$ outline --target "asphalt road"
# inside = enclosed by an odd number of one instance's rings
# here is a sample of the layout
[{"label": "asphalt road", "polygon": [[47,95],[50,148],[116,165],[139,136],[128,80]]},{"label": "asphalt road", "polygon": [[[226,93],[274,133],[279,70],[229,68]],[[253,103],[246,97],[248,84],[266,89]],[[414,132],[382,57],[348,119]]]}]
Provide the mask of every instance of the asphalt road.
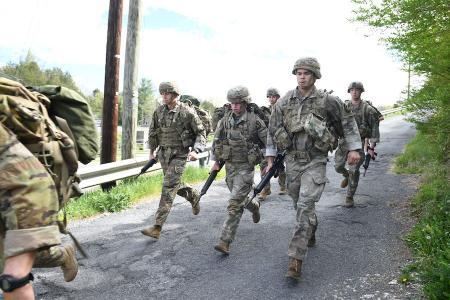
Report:
[{"label": "asphalt road", "polygon": [[301,279],[297,284],[284,278],[288,263],[287,246],[293,230],[295,214],[289,196],[277,196],[278,184],[273,180],[272,195],[262,204],[260,224],[253,224],[249,212],[244,213],[229,257],[224,256],[214,250],[226,212],[228,190],[223,181],[214,183],[208,195],[202,198],[200,215],[192,216],[190,204],[178,197],[160,239],[156,241],[142,235],[139,230],[152,224],[158,201],[147,201],[121,213],[103,215],[93,219],[74,222],[70,226],[90,255],[90,259],[81,259],[78,277],[71,283],[64,283],[60,269],[37,269],[35,285],[38,299],[297,299],[407,299],[421,297],[417,287],[399,285],[395,281],[410,255],[400,237],[411,222],[408,216],[408,198],[415,193],[415,178],[411,176],[395,175],[390,170],[392,159],[400,153],[406,143],[415,133],[412,125],[404,121],[402,117],[394,117],[381,122],[382,143],[377,147],[378,159],[371,164],[366,176],[362,178],[355,198],[356,207],[352,209],[342,207],[346,192],[338,186],[341,179],[334,170],[332,156],[327,170],[328,184],[317,207],[319,222],[316,247],[310,248],[303,266]]}]

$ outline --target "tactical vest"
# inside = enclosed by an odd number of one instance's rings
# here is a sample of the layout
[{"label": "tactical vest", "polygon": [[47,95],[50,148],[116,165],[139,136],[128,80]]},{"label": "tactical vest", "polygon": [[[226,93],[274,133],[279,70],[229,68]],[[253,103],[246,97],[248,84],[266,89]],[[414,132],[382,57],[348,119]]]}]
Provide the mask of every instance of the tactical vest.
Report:
[{"label": "tactical vest", "polygon": [[[304,151],[309,152],[314,151],[314,148],[322,152],[333,151],[337,146],[337,142],[338,138],[335,130],[327,116],[326,105],[328,94],[321,91],[317,91],[317,97],[312,99],[308,98],[302,101],[294,97],[294,90],[290,97],[287,104],[283,109],[284,115],[283,124],[286,129],[291,142],[292,150],[300,152]],[[303,155],[307,156],[307,152]]]},{"label": "tactical vest", "polygon": [[355,118],[358,128],[361,139],[364,139],[371,136],[371,131],[370,124],[368,124],[367,119],[367,118],[369,111],[370,104],[363,100],[361,100],[360,106],[356,110],[351,101],[352,100],[346,100],[345,103],[347,105],[351,108]]},{"label": "tactical vest", "polygon": [[224,115],[222,120],[224,129],[225,136],[215,143],[215,155],[217,160],[228,161],[235,163],[248,163],[252,165],[258,164],[262,161],[263,157],[261,150],[261,145],[257,142],[258,136],[258,132],[256,114],[252,112],[247,112],[247,120],[234,126],[231,124],[233,116],[233,112],[229,111]]},{"label": "tactical vest", "polygon": [[190,126],[189,122],[190,122],[188,115],[189,113],[187,104],[179,103],[178,110],[177,112],[173,113],[173,118],[170,121],[169,115],[172,114],[168,111],[166,107],[160,106],[158,115],[158,121],[159,127],[157,132],[157,136],[158,142],[160,147],[165,148],[186,148],[194,146],[195,139],[196,137]]}]

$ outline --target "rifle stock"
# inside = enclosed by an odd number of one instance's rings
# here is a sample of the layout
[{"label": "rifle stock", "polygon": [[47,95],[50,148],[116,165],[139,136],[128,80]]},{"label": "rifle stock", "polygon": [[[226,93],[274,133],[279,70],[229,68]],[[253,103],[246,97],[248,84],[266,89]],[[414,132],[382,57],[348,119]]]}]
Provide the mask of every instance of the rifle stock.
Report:
[{"label": "rifle stock", "polygon": [[259,194],[268,183],[272,177],[277,176],[278,172],[284,168],[284,164],[285,152],[281,152],[283,153],[278,153],[275,159],[271,169],[265,174],[259,183],[253,190],[253,195],[250,199],[246,204],[245,207],[255,198],[257,194]]},{"label": "rifle stock", "polygon": [[219,168],[218,170],[214,170],[210,172],[209,176],[206,181],[201,190],[199,198],[194,204],[194,205],[198,203],[199,202],[201,197],[206,194],[212,183],[213,182],[224,165],[226,163],[223,161],[219,161],[218,164],[219,164]]}]

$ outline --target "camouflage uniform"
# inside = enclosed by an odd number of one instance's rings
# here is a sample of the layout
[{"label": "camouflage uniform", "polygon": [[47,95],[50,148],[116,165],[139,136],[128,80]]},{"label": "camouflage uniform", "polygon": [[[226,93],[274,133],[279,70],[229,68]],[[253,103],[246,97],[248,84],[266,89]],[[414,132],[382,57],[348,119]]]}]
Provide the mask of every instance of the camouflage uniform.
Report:
[{"label": "camouflage uniform", "polygon": [[[361,140],[361,149],[364,148],[365,139],[368,138],[373,143],[378,143],[380,135],[379,130],[379,116],[377,111],[369,104],[361,99],[357,105],[353,105],[350,100],[344,104],[351,109],[355,117],[357,124]],[[335,170],[348,179],[347,197],[353,197],[356,191],[358,185],[360,174],[359,170],[364,161],[364,156],[362,152],[361,159],[357,165],[349,166],[346,167],[346,160],[348,149],[344,140],[340,139],[338,148],[335,153]]]},{"label": "camouflage uniform", "polygon": [[[244,206],[248,199],[248,195],[252,188],[254,173],[254,166],[259,163],[263,158],[261,150],[265,145],[267,130],[266,126],[262,120],[254,113],[246,110],[242,115],[238,116],[230,111],[219,121],[216,129],[212,148],[214,160],[221,161],[225,161],[226,181],[228,187],[231,193],[227,209],[228,216],[223,225],[220,240],[228,245],[233,241],[239,223],[244,210]],[[244,87],[239,86],[232,89],[228,92],[228,100],[233,103],[244,102],[249,102],[248,90]],[[257,201],[252,200],[246,207],[249,211],[253,213],[254,223],[259,221],[259,205]],[[257,220],[255,214],[258,214]]]},{"label": "camouflage uniform", "polygon": [[201,121],[193,109],[189,105],[179,102],[176,105],[171,111],[166,104],[159,106],[154,112],[149,131],[149,140],[151,149],[156,149],[159,145],[157,156],[163,170],[164,176],[161,196],[158,211],[157,209],[155,224],[161,226],[165,223],[172,206],[174,198],[177,194],[183,197],[192,204],[199,196],[198,192],[191,187],[181,182],[181,177],[183,173],[190,148],[199,152],[203,151],[206,143],[205,136],[205,132]]},{"label": "camouflage uniform", "polygon": [[54,267],[63,265],[65,256],[65,248],[58,246],[61,242],[58,227],[56,223],[59,206],[55,185],[50,176],[37,158],[23,146],[9,130],[0,123],[0,213],[1,217],[0,230],[0,240],[1,254],[6,258],[33,251],[37,251],[34,267]]},{"label": "camouflage uniform", "polygon": [[[327,181],[326,174],[326,165],[328,152],[336,146],[338,136],[342,136],[351,150],[360,149],[360,141],[356,123],[350,110],[346,109],[341,101],[336,97],[313,87],[310,96],[302,96],[298,87],[290,91],[276,103],[272,112],[269,127],[269,133],[279,150],[285,150],[287,155],[285,159],[288,191],[293,200],[297,212],[296,219],[296,224],[293,236],[288,248],[288,253],[292,262],[299,261],[300,267],[295,271],[299,277],[301,263],[306,254],[308,242],[317,228],[317,217],[315,211],[315,203],[319,201]],[[302,58],[296,62],[292,73],[296,74],[296,69],[305,69],[311,71],[318,80],[321,76],[319,63],[313,58]],[[276,145],[270,145],[272,141],[268,137],[267,154],[274,151]]]}]

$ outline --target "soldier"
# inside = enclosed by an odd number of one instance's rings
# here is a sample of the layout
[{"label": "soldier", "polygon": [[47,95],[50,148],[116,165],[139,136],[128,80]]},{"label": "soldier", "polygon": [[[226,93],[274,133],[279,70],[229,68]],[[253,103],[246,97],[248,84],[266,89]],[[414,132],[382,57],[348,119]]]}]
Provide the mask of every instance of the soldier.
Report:
[{"label": "soldier", "polygon": [[[47,171],[35,156],[16,139],[15,135],[11,132],[0,122],[0,215],[1,219],[0,226],[0,251],[4,259],[4,266],[3,273],[0,277],[0,288],[4,291],[5,299],[34,299],[34,293],[30,281],[34,279],[31,273],[32,267],[62,267],[65,281],[72,281],[76,276],[78,269],[78,264],[75,257],[75,249],[70,245],[62,247],[57,224],[57,215],[59,207],[55,184]],[[0,121],[3,121],[1,108],[6,108],[0,101]]]},{"label": "soldier", "polygon": [[198,202],[199,194],[195,189],[181,182],[181,178],[186,164],[186,160],[194,161],[197,160],[197,154],[204,150],[206,142],[205,131],[201,121],[193,109],[187,104],[182,103],[177,100],[180,93],[176,85],[171,82],[162,82],[159,87],[159,91],[163,99],[163,104],[158,107],[153,114],[149,130],[150,159],[155,159],[155,151],[158,147],[157,156],[163,170],[164,176],[161,196],[159,206],[155,218],[155,225],[141,231],[142,234],[158,239],[160,235],[162,227],[166,220],[171,209],[174,199],[177,194],[185,198],[192,206],[192,211],[195,216],[200,212],[200,207]]},{"label": "soldier", "polygon": [[[264,113],[268,119],[270,119],[270,115],[274,106],[280,97],[279,91],[275,88],[269,88],[267,91],[267,97],[269,101],[269,107],[262,106],[261,108]],[[286,174],[284,169],[278,173],[278,181],[280,188],[279,195],[284,195],[286,192]],[[261,201],[265,200],[267,196],[271,194],[271,187],[269,182],[264,188],[261,192],[258,197]],[[264,159],[260,165],[261,173],[261,179],[264,175],[266,170],[267,165],[267,161]]]},{"label": "soldier", "polygon": [[[278,151],[286,151],[285,161],[286,165],[287,185],[288,192],[292,199],[297,212],[295,229],[288,250],[289,262],[286,277],[294,279],[299,279],[301,272],[301,267],[307,251],[307,246],[315,245],[315,233],[317,226],[317,217],[315,211],[315,202],[319,201],[327,181],[326,172],[327,153],[336,147],[339,136],[346,141],[349,149],[348,158],[348,164],[353,165],[360,161],[360,149],[361,145],[356,123],[350,109],[346,108],[338,98],[316,88],[314,84],[316,80],[321,78],[319,62],[314,58],[299,58],[295,63],[291,74],[296,75],[298,86],[289,92],[277,102],[272,111],[269,126],[269,135],[272,137]],[[274,157],[269,153],[274,153],[275,147],[271,143],[272,138],[267,139],[267,151],[268,169],[272,167]]]},{"label": "soldier", "polygon": [[211,170],[219,170],[219,161],[225,162],[226,176],[226,183],[231,193],[227,209],[228,216],[223,225],[222,231],[219,242],[215,247],[216,250],[225,254],[229,254],[229,247],[235,236],[237,228],[245,208],[252,212],[253,223],[258,223],[260,219],[259,204],[256,200],[249,201],[248,195],[251,190],[253,182],[255,165],[259,164],[263,158],[261,149],[265,148],[267,129],[263,121],[252,111],[247,111],[247,106],[251,101],[248,89],[242,86],[238,86],[229,90],[227,94],[228,101],[231,102],[231,111],[227,111],[223,117],[218,123],[215,133],[212,149],[215,162]]},{"label": "soldier", "polygon": [[[379,130],[379,112],[367,102],[361,99],[361,95],[364,90],[363,84],[360,82],[351,82],[348,88],[348,92],[351,96],[351,100],[346,101],[346,105],[351,108],[356,120],[361,140],[362,148],[363,150],[366,139],[368,143],[367,151],[374,159],[375,157],[374,149],[379,139],[380,135]],[[346,169],[345,164],[346,156],[348,151],[344,139],[339,139],[338,148],[335,153],[335,171],[345,176],[340,185],[343,189],[348,186],[347,190],[347,194],[345,202],[345,206],[349,208],[354,206],[354,195],[358,185],[360,174],[359,170],[364,161],[364,155],[356,165],[350,166]]]}]

